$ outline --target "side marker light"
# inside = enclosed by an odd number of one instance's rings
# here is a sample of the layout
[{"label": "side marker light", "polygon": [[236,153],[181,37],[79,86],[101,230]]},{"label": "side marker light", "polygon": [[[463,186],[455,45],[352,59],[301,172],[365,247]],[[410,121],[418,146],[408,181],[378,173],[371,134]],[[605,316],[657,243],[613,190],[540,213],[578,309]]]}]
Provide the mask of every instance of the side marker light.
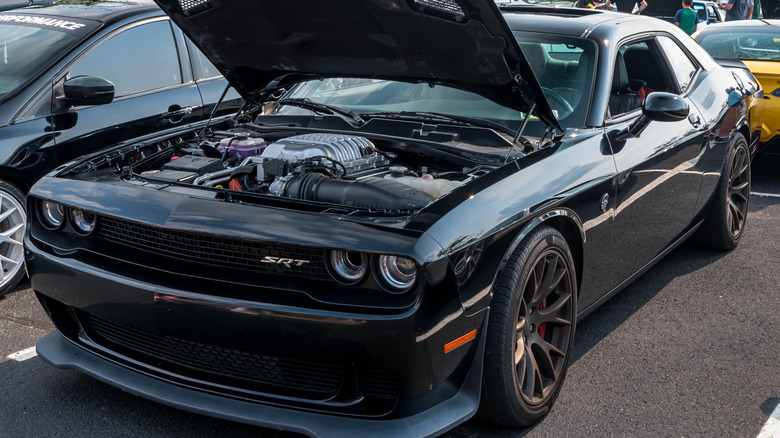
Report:
[{"label": "side marker light", "polygon": [[444,345],[444,353],[447,353],[467,343],[475,338],[477,333],[476,329]]}]

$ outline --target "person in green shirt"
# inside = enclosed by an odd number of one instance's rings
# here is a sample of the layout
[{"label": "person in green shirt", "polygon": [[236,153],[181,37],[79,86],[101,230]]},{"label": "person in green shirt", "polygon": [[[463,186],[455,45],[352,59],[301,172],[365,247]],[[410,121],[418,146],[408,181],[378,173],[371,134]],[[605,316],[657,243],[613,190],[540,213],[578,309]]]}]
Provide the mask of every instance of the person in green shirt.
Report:
[{"label": "person in green shirt", "polygon": [[693,34],[696,30],[697,24],[697,14],[692,8],[693,0],[682,0],[682,9],[678,10],[673,20],[674,24],[680,28],[689,35]]}]

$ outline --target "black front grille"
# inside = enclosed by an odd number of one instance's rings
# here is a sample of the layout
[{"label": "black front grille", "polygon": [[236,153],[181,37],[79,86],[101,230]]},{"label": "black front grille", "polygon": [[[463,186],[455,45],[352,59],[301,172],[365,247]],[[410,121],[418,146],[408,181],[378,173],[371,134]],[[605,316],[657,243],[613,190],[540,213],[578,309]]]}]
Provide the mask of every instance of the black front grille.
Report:
[{"label": "black front grille", "polygon": [[368,371],[366,390],[366,396],[384,399],[396,399],[399,395],[400,390],[398,378],[392,373],[388,371],[372,369]]},{"label": "black front grille", "polygon": [[[322,250],[298,246],[226,237],[161,228],[145,224],[101,216],[99,220],[99,235],[109,241],[184,259],[230,267],[249,268],[255,271],[285,275],[303,275],[308,278],[323,279],[330,279],[325,266]],[[276,261],[283,259],[282,263],[270,263],[261,261],[267,256]]]},{"label": "black front grille", "polygon": [[[196,374],[189,377],[212,376],[210,380],[237,379],[244,382],[251,382],[309,394],[314,398],[325,398],[336,394],[341,387],[344,377],[344,369],[340,366],[277,357],[205,344],[175,337],[157,335],[103,319],[80,311],[79,320],[93,341],[108,348],[146,362],[162,363],[161,368],[168,369],[172,365],[177,369],[168,371],[190,370]],[[137,357],[139,352],[144,357]]]}]

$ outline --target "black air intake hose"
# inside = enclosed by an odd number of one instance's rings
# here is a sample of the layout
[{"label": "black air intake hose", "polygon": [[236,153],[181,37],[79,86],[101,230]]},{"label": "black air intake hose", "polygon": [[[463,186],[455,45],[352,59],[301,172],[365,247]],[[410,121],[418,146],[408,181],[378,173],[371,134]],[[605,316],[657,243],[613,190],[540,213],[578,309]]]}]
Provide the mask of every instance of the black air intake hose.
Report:
[{"label": "black air intake hose", "polygon": [[300,174],[289,182],[285,189],[285,195],[291,198],[318,201],[362,208],[381,210],[412,209],[422,208],[434,200],[432,196],[419,190],[388,179],[372,177],[364,178],[359,181],[331,179],[319,173]]}]

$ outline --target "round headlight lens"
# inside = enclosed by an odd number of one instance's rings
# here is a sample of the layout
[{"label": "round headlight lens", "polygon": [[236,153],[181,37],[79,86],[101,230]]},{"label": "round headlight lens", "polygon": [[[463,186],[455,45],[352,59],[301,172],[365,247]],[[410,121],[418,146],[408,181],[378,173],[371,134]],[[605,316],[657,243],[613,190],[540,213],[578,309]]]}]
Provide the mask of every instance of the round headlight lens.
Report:
[{"label": "round headlight lens", "polygon": [[65,207],[60,204],[46,200],[41,200],[40,204],[40,209],[41,223],[47,228],[53,230],[59,229],[63,225],[65,218]]},{"label": "round headlight lens", "polygon": [[94,231],[96,224],[96,214],[77,208],[70,209],[71,224],[76,232],[83,235],[89,235]]},{"label": "round headlight lens", "polygon": [[411,259],[404,257],[388,255],[381,255],[378,260],[380,277],[392,292],[400,293],[405,292],[412,288],[416,280],[417,272],[415,264]]},{"label": "round headlight lens", "polygon": [[350,252],[334,250],[330,252],[330,265],[333,274],[337,281],[348,284],[354,284],[362,280],[366,272],[366,258],[362,253],[356,252]]}]

